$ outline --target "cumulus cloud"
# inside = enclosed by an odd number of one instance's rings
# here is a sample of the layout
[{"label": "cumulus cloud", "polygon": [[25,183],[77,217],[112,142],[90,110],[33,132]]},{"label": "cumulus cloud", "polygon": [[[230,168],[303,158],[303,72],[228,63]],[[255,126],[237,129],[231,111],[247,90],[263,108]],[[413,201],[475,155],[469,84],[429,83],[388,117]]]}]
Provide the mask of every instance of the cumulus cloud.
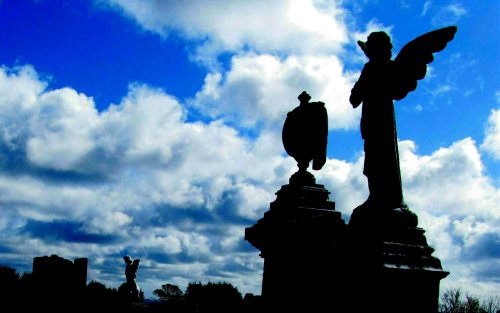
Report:
[{"label": "cumulus cloud", "polygon": [[[465,138],[454,143],[448,147],[443,147],[428,155],[421,155],[415,142],[407,140],[399,142],[402,178],[405,201],[418,216],[420,226],[425,230],[429,245],[435,249],[434,255],[439,257],[445,270],[449,271],[450,275],[442,281],[442,289],[457,288],[473,291],[477,294],[492,295],[500,286],[497,274],[497,267],[500,261],[500,252],[498,248],[500,225],[500,214],[497,207],[500,202],[500,190],[486,174],[477,145],[471,138]],[[366,178],[362,174],[364,156],[361,154],[353,163],[330,159],[315,177],[331,192],[330,198],[336,202],[336,208],[342,212],[343,219],[348,222],[353,209],[366,200],[368,194]]]},{"label": "cumulus cloud", "polygon": [[[355,126],[359,112],[353,111],[347,101],[356,74],[345,71],[338,55],[345,45],[352,42],[348,37],[344,10],[338,2],[288,1],[242,2],[211,1],[206,3],[195,1],[169,2],[147,2],[132,0],[101,1],[135,20],[142,28],[164,36],[174,33],[195,44],[197,59],[209,66],[210,72],[206,75],[203,87],[189,103],[208,118],[224,119],[225,123],[236,123],[246,128],[272,128],[282,124],[283,115],[298,104],[297,97],[303,90],[309,91],[314,100],[325,102],[330,114],[330,129],[348,129]],[[212,66],[220,53],[229,53],[228,64],[224,66]],[[374,20],[373,26],[378,25]]]},{"label": "cumulus cloud", "polygon": [[435,255],[440,257],[444,268],[452,273],[443,282],[443,288],[455,288],[460,287],[483,294],[494,294],[494,290],[500,286],[494,275],[484,275],[488,271],[492,272],[499,261],[497,250],[500,215],[497,208],[500,201],[500,190],[486,174],[476,143],[470,137],[456,142],[447,148],[441,148],[429,155],[418,155],[415,143],[410,141],[400,142],[401,164],[405,198],[411,209],[415,211],[419,217],[420,225],[426,230],[429,244],[436,249]]},{"label": "cumulus cloud", "polygon": [[68,88],[43,93],[32,106],[33,114],[30,124],[30,136],[26,143],[28,160],[38,166],[60,170],[79,169],[78,162],[85,155],[94,148],[91,130],[96,126],[92,125],[96,120],[97,113],[93,100]]},{"label": "cumulus cloud", "polygon": [[[474,141],[469,138],[453,143],[449,148],[440,148],[429,156],[416,156],[415,151],[415,145],[411,142],[402,142],[401,164],[404,170],[404,178],[410,200],[417,206],[423,208],[433,206],[432,211],[436,214],[466,215],[470,213],[470,208],[474,208],[473,215],[485,220],[499,218],[498,210],[494,209],[496,203],[499,199],[499,193],[490,178],[486,176],[479,152]],[[441,176],[443,180],[436,179]]]},{"label": "cumulus cloud", "polygon": [[[100,0],[119,9],[145,29],[165,37],[175,34],[195,43],[194,58],[213,66],[221,52],[230,52],[228,67],[211,66],[200,91],[186,104],[161,90],[137,83],[132,84],[120,102],[99,113],[91,97],[70,88],[47,90],[47,83],[29,66],[0,69],[0,205],[2,209],[0,228],[5,237],[0,248],[2,259],[24,264],[29,271],[31,257],[56,253],[69,258],[90,257],[89,277],[115,287],[123,278],[122,255],[129,254],[142,259],[141,288],[151,291],[167,281],[184,287],[189,282],[203,280],[223,280],[235,284],[243,292],[261,292],[262,260],[255,249],[243,240],[244,230],[264,214],[279,188],[295,170],[295,162],[283,155],[280,132],[286,113],[298,104],[297,95],[305,89],[313,100],[327,103],[330,131],[357,128],[360,110],[353,110],[347,100],[357,74],[346,71],[338,56],[348,37],[340,2],[286,1],[170,1]],[[500,220],[495,205],[500,203],[499,190],[486,175],[476,143],[468,137],[427,155],[418,155],[416,143],[407,140],[400,143],[402,173],[406,200],[417,214],[431,244],[451,275],[443,282],[451,286],[467,281],[482,290],[492,285],[492,273],[499,262],[498,250],[491,249],[498,240]],[[361,153],[353,162],[329,159],[321,172],[315,173],[318,182],[326,186],[346,222],[354,208],[365,200],[368,193],[366,179],[362,174],[363,157]],[[428,0],[422,15],[438,14],[434,22],[450,21],[467,13],[460,5],[439,8]],[[485,140],[481,147],[484,151],[498,151],[498,111],[492,111]],[[392,30],[373,19],[362,32],[354,33],[353,38],[363,40],[373,30]],[[200,112],[205,121],[188,121],[188,109]],[[358,61],[364,58],[358,48]]]},{"label": "cumulus cloud", "polygon": [[388,35],[392,37],[391,31],[392,32],[393,27],[384,25],[379,21],[376,19],[371,19],[367,24],[365,27],[364,31],[362,31],[354,32],[353,37],[356,40],[366,41],[368,36],[373,32],[378,31],[383,31],[387,33]]},{"label": "cumulus cloud", "polygon": [[343,22],[344,14],[343,10],[337,2],[321,3],[310,1],[211,1],[207,2],[193,1],[154,1],[148,2],[133,0],[108,0],[111,6],[119,9],[134,20],[145,29],[159,34],[163,36],[167,36],[174,31],[187,39],[194,40],[200,43],[197,52],[197,57],[206,61],[221,52],[228,51],[234,52],[246,48],[262,52],[274,52],[297,53],[301,54],[306,52],[321,53],[336,51],[347,41],[347,31]]},{"label": "cumulus cloud", "polygon": [[432,8],[433,14],[431,21],[432,25],[437,26],[445,26],[457,23],[459,19],[468,13],[465,7],[458,2],[456,3],[452,3],[447,5],[439,6],[435,6],[429,7],[427,11]]},{"label": "cumulus cloud", "polygon": [[330,197],[331,200],[336,202],[336,209],[340,211],[345,221],[348,222],[352,211],[366,200],[369,194],[366,177],[362,174],[364,161],[364,155],[361,154],[354,163],[332,159],[328,159],[322,170],[315,175],[320,183],[325,185],[327,189],[331,192]]},{"label": "cumulus cloud", "polygon": [[[24,126],[27,119],[32,116],[33,104],[40,93],[46,88],[46,84],[38,80],[37,74],[32,67],[26,66],[26,67],[11,69],[3,67],[0,70],[0,122],[3,127],[0,134],[1,144],[3,149],[18,150],[24,149],[24,143],[23,139],[27,136],[28,129]],[[8,160],[4,160],[4,163]]]},{"label": "cumulus cloud", "polygon": [[483,143],[481,144],[481,148],[490,155],[496,160],[500,160],[500,109],[492,110],[489,116],[488,120],[488,124],[485,133],[485,137]]},{"label": "cumulus cloud", "polygon": [[[275,140],[264,135],[253,141],[240,136],[236,130],[217,120],[210,122],[187,122],[183,106],[174,98],[159,90],[136,84],[131,86],[129,92],[120,103],[98,113],[91,98],[68,88],[48,90],[32,68],[24,67],[13,70],[1,69],[0,76],[6,86],[0,104],[3,121],[1,125],[2,143],[2,172],[0,176],[1,204],[6,212],[0,223],[3,233],[16,235],[2,244],[16,252],[27,246],[19,242],[34,240],[38,241],[38,247],[26,253],[27,257],[55,253],[69,256],[132,252],[144,256],[150,254],[152,268],[166,259],[176,264],[181,260],[211,264],[218,253],[227,253],[227,249],[239,251],[244,244],[242,232],[223,230],[234,223],[241,229],[262,214],[279,184],[283,183],[282,173],[294,165],[277,151]],[[7,164],[22,160],[17,171],[12,173]],[[222,240],[212,241],[217,232]],[[216,248],[216,242],[222,242],[221,247]],[[255,256],[253,263],[261,261]],[[23,112],[21,122],[18,113]]]},{"label": "cumulus cloud", "polygon": [[312,97],[312,101],[324,101],[329,114],[329,129],[349,129],[357,126],[359,112],[355,111],[348,102],[349,94],[355,78],[352,73],[345,73],[341,61],[335,56],[314,57],[304,56],[291,56],[283,59],[270,55],[245,54],[233,57],[229,71],[225,72],[212,72],[206,76],[204,85],[201,91],[197,93],[191,104],[204,114],[213,118],[223,117],[229,122],[236,122],[243,127],[252,128],[267,123],[267,126],[282,125],[283,119],[286,113],[298,105],[297,96],[305,89]]},{"label": "cumulus cloud", "polygon": [[[217,117],[207,122],[188,122],[185,105],[161,90],[134,83],[121,102],[97,113],[91,98],[68,88],[47,90],[47,84],[29,67],[0,70],[4,88],[0,102],[2,123],[0,128],[2,156],[0,179],[1,230],[7,237],[2,242],[2,259],[30,268],[30,257],[57,253],[68,258],[87,256],[90,260],[89,277],[115,287],[122,279],[122,255],[129,254],[144,260],[141,272],[144,278],[143,287],[151,291],[167,281],[184,287],[189,282],[203,280],[224,280],[238,286],[242,292],[260,292],[262,261],[257,251],[244,241],[244,229],[260,218],[275,198],[274,194],[296,168],[292,159],[283,156],[278,132],[263,131],[255,137],[246,136]],[[497,283],[490,277],[499,258],[495,245],[498,240],[500,217],[496,206],[500,201],[500,192],[486,175],[476,143],[469,137],[427,155],[419,155],[414,141],[400,142],[402,174],[406,200],[419,217],[428,239],[446,269],[453,273],[444,282],[451,287],[462,283],[464,278],[485,293]],[[365,200],[368,193],[366,179],[362,174],[363,158],[361,152],[354,162],[328,159],[322,171],[315,173],[318,182],[325,185],[346,222],[354,208]],[[214,85],[212,93],[203,89],[204,97],[213,97],[227,92],[246,73],[235,64],[230,75]],[[262,56],[275,63],[276,81],[284,80],[288,71],[297,70],[288,63],[301,62],[312,68],[307,59],[280,60],[270,56]],[[222,106],[209,108],[222,116],[241,118]],[[262,109],[261,121],[277,119],[279,114]],[[240,62],[258,63],[259,57],[250,55]],[[33,150],[34,139],[45,142]],[[19,167],[14,171],[7,165],[15,163]],[[254,65],[256,73],[262,69]]]}]

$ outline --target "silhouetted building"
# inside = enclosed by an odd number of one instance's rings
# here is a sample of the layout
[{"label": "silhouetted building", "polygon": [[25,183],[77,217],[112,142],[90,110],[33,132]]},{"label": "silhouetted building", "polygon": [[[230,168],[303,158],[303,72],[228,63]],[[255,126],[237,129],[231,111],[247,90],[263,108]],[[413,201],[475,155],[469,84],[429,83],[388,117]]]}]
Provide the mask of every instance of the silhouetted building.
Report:
[{"label": "silhouetted building", "polygon": [[78,258],[73,261],[65,259],[56,255],[49,256],[35,257],[33,260],[33,281],[36,294],[47,300],[47,298],[72,297],[76,296],[85,289],[87,281],[87,272],[88,258]]}]

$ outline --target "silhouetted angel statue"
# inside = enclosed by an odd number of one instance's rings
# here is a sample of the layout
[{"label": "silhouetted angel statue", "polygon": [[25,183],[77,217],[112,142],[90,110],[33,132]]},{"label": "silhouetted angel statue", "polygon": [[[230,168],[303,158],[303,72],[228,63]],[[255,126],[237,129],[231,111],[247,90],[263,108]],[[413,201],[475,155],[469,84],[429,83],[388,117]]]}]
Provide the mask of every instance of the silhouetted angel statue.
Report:
[{"label": "silhouetted angel statue", "polygon": [[136,277],[136,273],[139,267],[140,259],[132,260],[129,255],[124,256],[124,261],[126,264],[125,272],[126,280],[126,284],[127,290],[132,301],[140,301],[140,289],[135,279]]},{"label": "silhouetted angel statue", "polygon": [[297,161],[299,169],[298,173],[302,175],[307,173],[307,169],[311,161],[313,162],[312,167],[315,170],[320,170],[326,162],[326,153],[328,130],[328,121],[327,112],[323,102],[308,102],[312,98],[304,91],[298,97],[300,104],[287,114],[282,133],[282,138],[285,150],[291,156]]},{"label": "silhouetted angel statue", "polygon": [[357,41],[359,45],[369,59],[365,65],[358,80],[352,89],[350,97],[350,101],[354,108],[358,107],[362,102],[361,133],[364,142],[365,159],[363,173],[367,176],[370,195],[366,204],[372,203],[387,209],[406,208],[402,191],[395,117],[394,113],[393,100],[401,100],[411,91],[416,90],[417,82],[425,77],[428,64],[434,60],[433,53],[443,50],[454,37],[457,29],[454,25],[429,32],[416,38],[405,45],[395,59],[391,60],[392,54],[391,50],[392,46],[390,37],[384,32],[374,32],[369,35],[367,42]]}]

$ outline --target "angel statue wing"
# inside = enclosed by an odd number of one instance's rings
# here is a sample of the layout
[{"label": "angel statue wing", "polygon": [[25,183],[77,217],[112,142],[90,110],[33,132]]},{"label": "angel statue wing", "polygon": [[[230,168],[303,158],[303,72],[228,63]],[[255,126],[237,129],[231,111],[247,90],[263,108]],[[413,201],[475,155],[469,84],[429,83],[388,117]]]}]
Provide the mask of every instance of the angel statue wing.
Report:
[{"label": "angel statue wing", "polygon": [[416,90],[417,82],[425,77],[427,70],[427,65],[434,60],[433,53],[443,50],[446,46],[454,37],[457,30],[457,26],[450,26],[426,33],[416,38],[405,45],[394,60],[396,76],[394,95],[394,100],[401,100],[410,92]]}]

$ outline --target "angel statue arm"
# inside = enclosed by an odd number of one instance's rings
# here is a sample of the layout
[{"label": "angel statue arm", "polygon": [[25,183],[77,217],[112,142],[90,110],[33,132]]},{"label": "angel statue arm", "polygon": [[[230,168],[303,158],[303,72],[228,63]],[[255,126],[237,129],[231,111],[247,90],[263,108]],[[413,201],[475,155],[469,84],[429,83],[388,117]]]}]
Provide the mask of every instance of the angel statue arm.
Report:
[{"label": "angel statue arm", "polygon": [[361,74],[359,79],[355,84],[351,91],[351,94],[349,100],[353,107],[353,108],[357,108],[363,101],[363,92],[366,79],[365,80],[366,75]]}]

